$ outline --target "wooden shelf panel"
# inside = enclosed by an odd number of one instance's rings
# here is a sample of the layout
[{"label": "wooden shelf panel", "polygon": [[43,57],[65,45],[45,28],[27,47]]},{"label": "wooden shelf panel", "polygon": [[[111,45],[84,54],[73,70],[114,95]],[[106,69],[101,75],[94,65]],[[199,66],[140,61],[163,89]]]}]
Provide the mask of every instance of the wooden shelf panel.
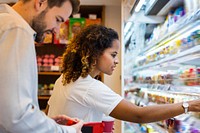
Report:
[{"label": "wooden shelf panel", "polygon": [[39,75],[61,75],[61,72],[38,72]]},{"label": "wooden shelf panel", "polygon": [[48,100],[50,98],[50,94],[49,96],[38,96],[38,99],[41,100]]}]

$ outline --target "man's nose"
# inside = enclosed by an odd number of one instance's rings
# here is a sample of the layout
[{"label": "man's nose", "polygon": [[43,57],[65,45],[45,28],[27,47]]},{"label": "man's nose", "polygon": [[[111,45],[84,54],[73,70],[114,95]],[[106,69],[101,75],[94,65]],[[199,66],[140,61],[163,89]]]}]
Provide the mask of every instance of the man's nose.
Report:
[{"label": "man's nose", "polygon": [[52,32],[58,34],[60,31],[60,26],[56,27],[55,26],[52,30]]}]

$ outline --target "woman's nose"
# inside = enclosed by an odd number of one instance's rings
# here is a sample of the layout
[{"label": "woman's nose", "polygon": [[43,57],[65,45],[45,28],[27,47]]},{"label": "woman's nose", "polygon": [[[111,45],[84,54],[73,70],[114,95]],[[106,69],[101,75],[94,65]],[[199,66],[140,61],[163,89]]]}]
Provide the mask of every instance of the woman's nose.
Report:
[{"label": "woman's nose", "polygon": [[120,63],[119,62],[118,58],[117,56],[114,62],[116,64]]}]

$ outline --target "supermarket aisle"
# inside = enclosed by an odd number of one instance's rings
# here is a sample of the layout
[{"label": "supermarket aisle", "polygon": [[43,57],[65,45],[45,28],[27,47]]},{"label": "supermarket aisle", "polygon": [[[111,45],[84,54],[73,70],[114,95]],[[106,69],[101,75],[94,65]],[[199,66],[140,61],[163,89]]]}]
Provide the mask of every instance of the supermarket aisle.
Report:
[{"label": "supermarket aisle", "polygon": [[[131,12],[131,17],[125,21],[124,35],[123,42],[125,47],[123,56],[124,64],[122,69],[124,76],[124,90],[126,98],[139,106],[146,106],[154,104],[164,104],[181,102],[200,98],[200,64],[199,62],[200,58],[199,54],[200,50],[200,24],[199,20],[200,16],[200,2],[197,0],[158,1],[154,0],[141,0],[137,3],[133,4]],[[185,114],[176,117],[172,128],[172,132],[188,132],[186,133],[200,132],[200,117],[200,113],[191,113]],[[138,124],[125,123],[124,130],[125,133],[134,132],[170,132],[166,130],[167,124],[165,120],[154,123],[138,125]],[[163,17],[163,21],[161,23],[161,17]],[[140,2],[143,2],[139,8]]]}]

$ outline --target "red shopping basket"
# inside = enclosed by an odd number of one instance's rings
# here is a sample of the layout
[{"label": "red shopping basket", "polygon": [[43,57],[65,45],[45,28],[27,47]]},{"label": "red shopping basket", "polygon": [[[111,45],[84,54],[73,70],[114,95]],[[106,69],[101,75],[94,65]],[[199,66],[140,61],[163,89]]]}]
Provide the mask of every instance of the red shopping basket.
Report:
[{"label": "red shopping basket", "polygon": [[88,122],[90,123],[85,123],[82,128],[82,130],[81,128],[82,133],[103,133],[104,125],[104,123],[100,122]]}]

